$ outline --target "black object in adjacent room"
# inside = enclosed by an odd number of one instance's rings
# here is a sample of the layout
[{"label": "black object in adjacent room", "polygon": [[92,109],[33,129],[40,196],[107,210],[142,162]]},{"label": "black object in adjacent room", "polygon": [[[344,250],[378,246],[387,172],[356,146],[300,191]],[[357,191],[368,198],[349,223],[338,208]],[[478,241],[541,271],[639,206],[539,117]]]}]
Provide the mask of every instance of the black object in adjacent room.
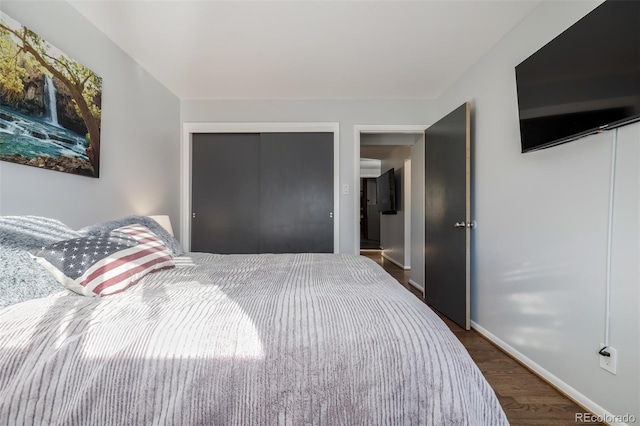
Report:
[{"label": "black object in adjacent room", "polygon": [[608,0],[602,4],[524,61],[515,68],[516,75],[522,152],[538,150],[574,140],[584,136],[640,120],[640,1]]},{"label": "black object in adjacent room", "polygon": [[383,214],[397,214],[396,199],[396,189],[395,172],[394,168],[392,168],[381,175],[376,179],[377,191],[377,210]]}]

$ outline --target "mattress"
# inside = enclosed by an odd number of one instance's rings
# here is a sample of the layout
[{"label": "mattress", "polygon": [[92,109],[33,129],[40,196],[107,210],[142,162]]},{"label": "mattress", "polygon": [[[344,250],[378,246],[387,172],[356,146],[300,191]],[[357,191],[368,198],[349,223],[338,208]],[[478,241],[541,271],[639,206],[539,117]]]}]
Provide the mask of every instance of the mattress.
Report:
[{"label": "mattress", "polygon": [[358,255],[306,254],[221,255],[188,252],[188,258],[177,258],[178,268],[152,273],[122,293],[97,299],[64,292],[12,305],[0,310],[0,424],[118,425],[500,425],[509,424],[492,389],[459,341],[437,315],[374,262]]}]

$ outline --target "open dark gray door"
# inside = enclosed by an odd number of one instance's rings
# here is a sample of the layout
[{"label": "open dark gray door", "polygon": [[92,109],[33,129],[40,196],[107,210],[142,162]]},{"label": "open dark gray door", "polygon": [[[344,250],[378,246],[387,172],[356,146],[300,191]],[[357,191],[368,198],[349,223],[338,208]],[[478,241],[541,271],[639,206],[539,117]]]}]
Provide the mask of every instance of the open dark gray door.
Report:
[{"label": "open dark gray door", "polygon": [[472,223],[470,216],[470,180],[471,176],[470,163],[470,104],[465,103],[426,130],[425,135],[425,298],[426,302],[464,328],[468,330],[470,326],[470,243]]}]

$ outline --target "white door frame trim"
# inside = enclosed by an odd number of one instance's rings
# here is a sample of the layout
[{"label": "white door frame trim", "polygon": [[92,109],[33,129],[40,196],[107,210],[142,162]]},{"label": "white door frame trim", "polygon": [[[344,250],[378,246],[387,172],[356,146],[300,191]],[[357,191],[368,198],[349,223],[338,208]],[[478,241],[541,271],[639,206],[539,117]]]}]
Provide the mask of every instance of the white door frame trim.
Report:
[{"label": "white door frame trim", "polygon": [[186,251],[190,251],[191,223],[190,219],[191,205],[191,160],[192,134],[197,133],[250,133],[273,132],[291,133],[298,132],[333,132],[334,168],[334,203],[333,210],[334,232],[334,253],[339,253],[339,223],[340,219],[339,210],[339,173],[340,169],[339,158],[339,123],[335,122],[286,123],[274,122],[221,123],[217,122],[202,122],[198,123],[182,123],[181,158],[180,216],[181,243]]},{"label": "white door frame trim", "polygon": [[360,156],[361,134],[366,133],[382,134],[383,133],[399,133],[414,134],[423,133],[430,125],[354,125],[354,166],[353,197],[355,217],[354,226],[354,248],[355,254],[359,254],[360,244],[360,193],[355,189],[360,187]]}]

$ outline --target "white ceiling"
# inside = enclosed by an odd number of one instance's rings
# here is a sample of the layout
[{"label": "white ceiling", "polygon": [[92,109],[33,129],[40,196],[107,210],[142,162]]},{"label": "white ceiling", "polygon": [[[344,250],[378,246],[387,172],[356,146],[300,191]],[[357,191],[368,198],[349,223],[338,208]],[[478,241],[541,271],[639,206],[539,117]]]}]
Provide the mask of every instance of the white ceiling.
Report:
[{"label": "white ceiling", "polygon": [[333,99],[350,98],[373,99],[436,98],[459,77],[540,2],[519,0],[499,1],[478,0],[456,1],[304,1],[156,1],[150,0],[120,1],[69,0],[67,1],[178,97],[182,99]]}]

